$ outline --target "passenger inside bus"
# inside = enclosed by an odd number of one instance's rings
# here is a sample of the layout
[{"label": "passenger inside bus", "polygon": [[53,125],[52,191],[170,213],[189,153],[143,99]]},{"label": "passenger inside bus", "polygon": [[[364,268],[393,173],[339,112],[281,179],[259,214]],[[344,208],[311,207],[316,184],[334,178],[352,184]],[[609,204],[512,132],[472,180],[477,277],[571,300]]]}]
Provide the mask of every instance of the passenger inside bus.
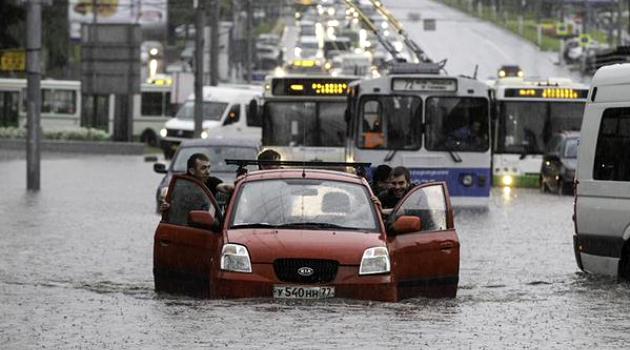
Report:
[{"label": "passenger inside bus", "polygon": [[382,111],[380,103],[377,101],[369,101],[364,104],[363,122],[362,131],[363,129],[364,148],[383,148],[385,144],[382,121]]}]

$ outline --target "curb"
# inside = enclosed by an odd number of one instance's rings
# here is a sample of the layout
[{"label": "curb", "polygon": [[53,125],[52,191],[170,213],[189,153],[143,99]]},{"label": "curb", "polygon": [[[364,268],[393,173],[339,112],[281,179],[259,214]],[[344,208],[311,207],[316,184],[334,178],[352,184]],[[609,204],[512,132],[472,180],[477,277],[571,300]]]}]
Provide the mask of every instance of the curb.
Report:
[{"label": "curb", "polygon": [[[97,154],[128,155],[143,155],[145,150],[145,144],[137,142],[110,142],[88,141],[74,141],[52,140],[42,140],[40,144],[41,151],[51,152],[72,153]],[[22,139],[0,139],[0,150],[26,150],[26,140]]]}]

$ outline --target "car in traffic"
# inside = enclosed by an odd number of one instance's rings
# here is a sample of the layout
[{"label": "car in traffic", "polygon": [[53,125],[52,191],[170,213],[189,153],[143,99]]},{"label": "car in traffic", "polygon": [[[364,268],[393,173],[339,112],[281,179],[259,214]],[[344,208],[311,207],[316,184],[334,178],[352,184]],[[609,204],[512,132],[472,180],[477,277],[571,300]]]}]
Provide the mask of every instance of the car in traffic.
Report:
[{"label": "car in traffic", "polygon": [[563,195],[572,193],[573,183],[577,161],[577,153],[579,138],[579,132],[575,131],[565,131],[556,134],[552,137],[546,148],[542,161],[540,173],[541,173],[540,186],[542,192],[551,192]]},{"label": "car in traffic", "polygon": [[198,153],[202,153],[208,156],[211,166],[211,175],[219,178],[224,182],[230,182],[234,181],[237,168],[238,167],[224,163],[226,158],[256,158],[258,152],[260,148],[260,142],[247,138],[242,139],[234,138],[214,138],[210,139],[196,139],[183,141],[168,166],[164,163],[156,162],[153,167],[155,172],[164,175],[157,188],[156,195],[156,210],[159,214],[159,209],[161,202],[165,199],[171,179],[175,174],[185,174],[187,171],[187,160],[193,154]]},{"label": "car in traffic", "polygon": [[[428,183],[416,186],[401,200],[385,221],[374,203],[369,185],[363,177],[338,171],[306,168],[284,168],[251,172],[239,178],[225,215],[221,215],[213,196],[196,179],[183,175],[173,175],[166,199],[170,204],[155,232],[153,270],[156,291],[193,295],[214,298],[258,298],[303,299],[348,298],[393,302],[419,296],[440,297],[456,297],[459,276],[460,245],[454,225],[453,212],[445,183]],[[192,191],[198,198],[203,197],[202,209],[185,212],[175,210],[183,198],[190,198],[184,191]]]},{"label": "car in traffic", "polygon": [[516,65],[502,65],[497,72],[498,77],[500,78],[513,77],[522,78],[524,77],[524,73],[520,66]]}]

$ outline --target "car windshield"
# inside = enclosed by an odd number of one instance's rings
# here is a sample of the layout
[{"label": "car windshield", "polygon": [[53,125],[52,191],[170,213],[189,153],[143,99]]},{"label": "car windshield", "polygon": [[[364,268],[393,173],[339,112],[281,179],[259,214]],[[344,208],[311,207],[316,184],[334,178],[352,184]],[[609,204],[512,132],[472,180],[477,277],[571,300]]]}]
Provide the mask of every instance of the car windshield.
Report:
[{"label": "car windshield", "polygon": [[577,157],[578,143],[578,139],[576,138],[570,138],[572,139],[567,139],[564,149],[564,158],[571,158],[576,159]]},{"label": "car windshield", "polygon": [[246,227],[265,227],[311,229],[348,229],[374,232],[379,228],[372,203],[366,187],[360,184],[337,181],[305,179],[285,179],[283,180],[272,180],[254,181],[244,184],[236,200],[234,213],[231,223],[231,228]]},{"label": "car windshield", "polygon": [[489,126],[488,103],[487,99],[481,98],[437,97],[431,97],[427,99],[426,116],[426,149],[434,151],[455,151],[484,152],[489,149]]},{"label": "car windshield", "polygon": [[344,147],[346,124],[344,117],[346,108],[346,102],[329,102],[295,101],[293,102],[269,102],[264,105],[263,141],[265,145],[287,146]]},{"label": "car windshield", "polygon": [[517,153],[542,154],[553,133],[563,130],[579,130],[581,123],[585,102],[544,102],[521,101],[517,102],[504,102],[500,103],[498,137],[496,148],[498,153]]},{"label": "car windshield", "polygon": [[[229,103],[217,102],[203,102],[203,120],[209,120],[220,121]],[[181,119],[194,119],[194,101],[188,101],[180,108],[175,117]]]},{"label": "car windshield", "polygon": [[211,172],[236,172],[238,166],[225,164],[225,159],[256,159],[257,155],[257,147],[235,146],[223,146],[209,145],[207,146],[181,147],[173,161],[172,170],[174,172],[186,172],[188,158],[193,154],[198,153],[203,153],[208,157],[211,165]]}]

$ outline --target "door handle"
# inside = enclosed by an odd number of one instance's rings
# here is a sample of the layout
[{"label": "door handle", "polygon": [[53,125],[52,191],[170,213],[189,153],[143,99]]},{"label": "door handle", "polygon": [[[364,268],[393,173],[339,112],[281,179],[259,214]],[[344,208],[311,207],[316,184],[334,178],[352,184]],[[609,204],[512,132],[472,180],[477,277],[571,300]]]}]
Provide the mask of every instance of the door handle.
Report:
[{"label": "door handle", "polygon": [[441,242],[440,245],[440,249],[443,250],[448,250],[454,247],[454,243],[452,242]]},{"label": "door handle", "polygon": [[171,241],[165,240],[160,240],[159,242],[161,247],[166,247],[170,245]]}]

